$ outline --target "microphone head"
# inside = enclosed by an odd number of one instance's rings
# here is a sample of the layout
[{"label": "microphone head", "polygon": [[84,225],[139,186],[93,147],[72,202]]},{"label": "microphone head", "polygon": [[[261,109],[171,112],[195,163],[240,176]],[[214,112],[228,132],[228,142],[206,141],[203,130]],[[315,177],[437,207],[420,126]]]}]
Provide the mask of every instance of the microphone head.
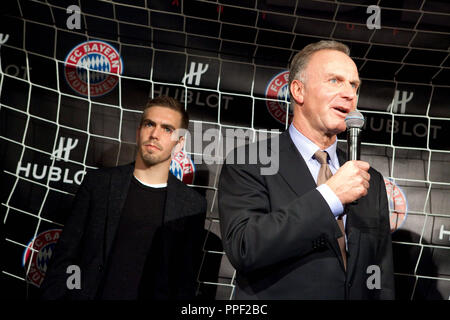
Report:
[{"label": "microphone head", "polygon": [[353,128],[357,128],[361,129],[364,126],[365,120],[364,116],[358,111],[354,110],[356,111],[353,111],[349,112],[345,119],[345,124],[346,122],[347,129]]}]

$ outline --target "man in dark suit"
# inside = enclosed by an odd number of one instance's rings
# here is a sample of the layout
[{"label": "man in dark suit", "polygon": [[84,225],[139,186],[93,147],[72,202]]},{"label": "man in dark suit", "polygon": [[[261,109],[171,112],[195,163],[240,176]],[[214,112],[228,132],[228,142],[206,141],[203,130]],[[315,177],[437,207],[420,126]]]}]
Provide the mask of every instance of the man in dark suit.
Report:
[{"label": "man in dark suit", "polygon": [[[207,202],[201,195],[181,182],[169,172],[172,155],[181,150],[185,139],[176,133],[188,127],[188,115],[178,101],[169,97],[162,96],[149,101],[145,107],[137,133],[137,152],[135,163],[117,167],[88,171],[74,199],[72,210],[67,219],[61,236],[55,248],[41,289],[43,299],[94,299],[117,300],[152,299],[194,299],[197,285],[196,281],[200,263],[203,229]],[[78,266],[81,275],[80,288],[69,288],[70,265]]]},{"label": "man in dark suit", "polygon": [[[279,157],[279,171],[271,175],[261,175],[261,161],[254,165],[229,163],[237,157],[229,155],[221,173],[219,185],[219,209],[222,239],[226,254],[237,272],[235,299],[394,299],[393,265],[387,197],[383,177],[365,161],[345,161],[345,156],[337,148],[337,134],[346,129],[345,118],[348,113],[356,108],[358,87],[360,82],[356,65],[349,56],[349,48],[343,44],[332,41],[322,41],[307,46],[294,57],[291,63],[289,83],[291,106],[294,110],[293,121],[288,130],[279,136],[279,148],[270,150],[272,158]],[[246,160],[252,148],[245,146]]]}]

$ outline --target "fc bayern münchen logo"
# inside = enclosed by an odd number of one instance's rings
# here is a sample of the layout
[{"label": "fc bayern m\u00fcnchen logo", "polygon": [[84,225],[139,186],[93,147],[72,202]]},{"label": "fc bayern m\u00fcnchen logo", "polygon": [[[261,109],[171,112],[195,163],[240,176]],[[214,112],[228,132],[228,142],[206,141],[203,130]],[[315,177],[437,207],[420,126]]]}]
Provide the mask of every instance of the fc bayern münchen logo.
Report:
[{"label": "fc bayern m\u00fcnchen logo", "polygon": [[[118,75],[122,74],[123,70],[123,65],[122,60],[117,50],[111,45],[102,41],[95,40],[81,43],[74,47],[67,56],[65,60],[65,67],[64,71],[66,81],[73,90],[84,96],[98,97],[111,92],[119,82]],[[90,89],[88,92],[88,84]]]},{"label": "fc bayern m\u00fcnchen logo", "polygon": [[[266,88],[265,93],[265,97],[271,99],[276,99],[282,101],[277,101],[267,100],[266,105],[269,112],[277,121],[283,124],[287,123],[286,122],[286,113],[289,100],[289,71],[283,71],[274,76],[269,82]],[[293,114],[292,109],[289,109],[289,116],[288,123],[292,122]],[[280,102],[285,101],[287,102]]]},{"label": "fc bayern m\u00fcnchen logo", "polygon": [[27,277],[30,282],[39,288],[44,279],[48,263],[52,255],[55,246],[60,237],[62,229],[52,229],[43,232],[36,236],[35,240],[30,242],[25,250],[23,257],[22,266],[26,268],[27,272]]},{"label": "fc bayern m\u00fcnchen logo", "polygon": [[187,184],[192,184],[194,179],[195,168],[194,164],[189,156],[182,151],[179,151],[173,158],[170,165],[170,172],[180,180]]},{"label": "fc bayern m\u00fcnchen logo", "polygon": [[392,180],[388,178],[384,178],[389,205],[390,215],[390,220],[391,232],[393,232],[400,228],[406,219],[407,217],[407,200],[405,195],[398,185]]}]

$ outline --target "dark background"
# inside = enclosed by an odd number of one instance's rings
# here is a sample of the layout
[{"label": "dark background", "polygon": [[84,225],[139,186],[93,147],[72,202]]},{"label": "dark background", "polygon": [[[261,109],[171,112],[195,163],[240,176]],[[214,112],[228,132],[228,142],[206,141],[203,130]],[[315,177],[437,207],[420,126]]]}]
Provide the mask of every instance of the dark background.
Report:
[{"label": "dark background", "polygon": [[[30,270],[22,264],[24,252],[31,240],[46,230],[61,229],[78,184],[72,181],[79,171],[128,163],[134,159],[135,130],[138,124],[139,113],[148,97],[168,94],[184,102],[191,119],[190,126],[201,123],[203,129],[243,128],[255,131],[272,129],[285,130],[289,123],[269,113],[267,97],[286,115],[285,95],[269,96],[266,91],[272,79],[286,70],[292,56],[307,44],[323,39],[335,39],[348,44],[362,80],[358,107],[366,117],[362,158],[368,161],[387,178],[391,178],[402,191],[408,206],[406,218],[393,233],[397,299],[448,299],[450,295],[450,233],[450,182],[450,57],[450,2],[443,0],[374,0],[370,1],[282,0],[244,0],[200,1],[162,0],[110,1],[10,0],[2,2],[1,33],[10,37],[1,47],[0,118],[0,240],[1,252],[0,277],[2,292],[7,298],[34,299],[37,286],[26,278]],[[209,206],[205,227],[204,259],[199,277],[199,295],[208,299],[229,299],[233,291],[234,271],[221,247],[216,195],[220,164],[195,164],[195,179],[192,186],[205,195]],[[91,40],[101,40],[113,46],[121,55],[123,71],[116,88],[99,97],[82,96],[70,87],[64,77],[66,55],[78,44]],[[78,139],[68,161],[51,159],[62,138]],[[74,4],[81,8],[81,29],[68,30],[66,8]],[[369,29],[366,23],[371,14],[365,11],[370,4],[381,7],[381,29]],[[208,65],[198,84],[181,82],[194,63],[195,68]],[[43,271],[51,253],[51,244],[39,258]],[[49,170],[61,170],[61,179],[49,179]],[[186,150],[194,161],[203,156]],[[345,149],[345,135],[340,135],[340,146]],[[17,170],[29,165],[29,170]]]}]

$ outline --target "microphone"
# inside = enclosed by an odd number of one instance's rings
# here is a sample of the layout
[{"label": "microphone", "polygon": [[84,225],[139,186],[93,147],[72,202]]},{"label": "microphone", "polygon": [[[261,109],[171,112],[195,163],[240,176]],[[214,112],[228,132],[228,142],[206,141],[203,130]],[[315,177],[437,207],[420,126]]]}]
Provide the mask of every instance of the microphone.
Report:
[{"label": "microphone", "polygon": [[347,154],[348,160],[360,160],[360,145],[361,143],[360,134],[364,125],[365,121],[364,116],[360,112],[355,110],[356,111],[352,111],[346,116],[345,121],[347,128]]},{"label": "microphone", "polygon": [[[360,145],[361,143],[360,134],[364,125],[365,121],[364,116],[360,112],[355,110],[356,111],[352,111],[346,116],[345,121],[347,128],[347,155],[348,161],[355,160],[360,160]],[[359,200],[356,200],[351,203],[351,205],[357,205]]]}]

